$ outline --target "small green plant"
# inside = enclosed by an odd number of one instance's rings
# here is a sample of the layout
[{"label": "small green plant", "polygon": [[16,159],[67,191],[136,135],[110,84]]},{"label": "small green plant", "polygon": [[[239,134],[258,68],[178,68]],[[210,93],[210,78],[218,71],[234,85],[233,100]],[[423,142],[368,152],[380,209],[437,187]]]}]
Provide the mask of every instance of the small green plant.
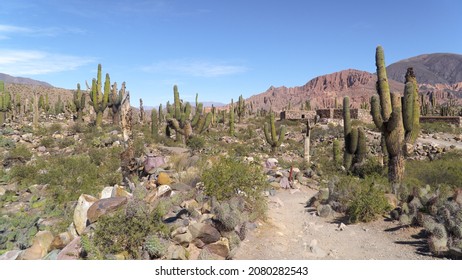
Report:
[{"label": "small green plant", "polygon": [[359,222],[369,222],[375,220],[377,216],[386,212],[390,210],[390,207],[384,195],[384,193],[381,187],[374,183],[374,179],[366,179],[353,190],[352,196],[352,200],[348,204],[348,208],[347,213],[349,217],[350,222],[354,223]]},{"label": "small green plant", "polygon": [[9,152],[8,157],[9,158],[19,159],[21,161],[28,161],[30,160],[32,156],[32,152],[30,150],[26,145],[22,144],[18,144]]},{"label": "small green plant", "polygon": [[194,136],[189,137],[186,141],[186,144],[192,151],[197,152],[203,149],[205,145],[205,141],[202,137],[194,135]]},{"label": "small green plant", "polygon": [[218,201],[225,201],[237,196],[240,196],[244,198],[251,208],[263,200],[262,195],[263,190],[267,187],[267,183],[261,169],[258,165],[248,164],[241,161],[235,158],[220,157],[213,167],[204,171],[202,177],[205,187],[205,194],[212,197],[216,197]]}]

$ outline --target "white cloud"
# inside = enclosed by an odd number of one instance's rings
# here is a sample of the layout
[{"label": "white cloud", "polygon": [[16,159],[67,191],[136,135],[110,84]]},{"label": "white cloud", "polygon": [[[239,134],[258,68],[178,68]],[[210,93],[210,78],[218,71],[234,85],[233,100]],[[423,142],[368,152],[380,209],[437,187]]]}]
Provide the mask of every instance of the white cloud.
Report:
[{"label": "white cloud", "polygon": [[10,25],[4,25],[0,24],[0,39],[8,39],[14,35],[23,35],[33,37],[43,37],[41,36],[50,37],[54,37],[63,34],[82,34],[86,32],[82,29],[78,28],[60,27],[48,27],[44,28],[40,27],[25,27]]},{"label": "white cloud", "polygon": [[60,72],[74,70],[84,65],[94,62],[94,59],[90,58],[67,55],[31,50],[18,50],[0,49],[0,72],[12,75],[35,75]]},{"label": "white cloud", "polygon": [[231,75],[246,72],[248,69],[244,66],[238,65],[234,65],[227,63],[216,63],[208,61],[198,60],[173,60],[171,61],[165,61],[153,64],[154,65],[143,67],[142,70],[149,72],[164,72],[176,74],[180,74],[192,76],[197,77],[215,77]]}]

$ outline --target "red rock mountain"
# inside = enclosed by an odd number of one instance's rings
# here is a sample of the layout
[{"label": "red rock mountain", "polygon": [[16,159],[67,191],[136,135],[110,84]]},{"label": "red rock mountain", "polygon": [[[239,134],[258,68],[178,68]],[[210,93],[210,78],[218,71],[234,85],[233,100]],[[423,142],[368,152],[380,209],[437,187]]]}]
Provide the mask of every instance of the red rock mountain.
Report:
[{"label": "red rock mountain", "polygon": [[[341,106],[342,102],[344,96],[350,96],[350,102],[353,107],[359,107],[362,102],[369,102],[371,96],[376,93],[376,75],[368,72],[352,69],[342,71],[317,77],[311,80],[306,84],[302,86],[288,88],[284,86],[276,88],[272,86],[266,91],[260,94],[252,96],[245,101],[249,104],[252,103],[254,109],[261,108],[267,110],[271,109],[277,111],[283,110],[289,106],[294,109],[298,109],[305,101],[310,100],[312,108],[325,108],[334,107],[337,99],[337,106]],[[405,84],[390,80],[390,86],[392,90],[402,92]]]}]

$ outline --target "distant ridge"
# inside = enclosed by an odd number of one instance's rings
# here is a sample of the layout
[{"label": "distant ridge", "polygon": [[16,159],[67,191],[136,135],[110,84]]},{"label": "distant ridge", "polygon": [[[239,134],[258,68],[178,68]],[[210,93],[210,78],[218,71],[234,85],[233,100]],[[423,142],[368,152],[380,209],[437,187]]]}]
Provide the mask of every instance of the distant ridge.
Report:
[{"label": "distant ridge", "polygon": [[19,84],[40,86],[49,87],[54,87],[50,84],[45,82],[32,79],[28,78],[20,77],[15,77],[7,74],[1,73],[0,74],[0,80],[4,81],[6,83],[15,84]]}]

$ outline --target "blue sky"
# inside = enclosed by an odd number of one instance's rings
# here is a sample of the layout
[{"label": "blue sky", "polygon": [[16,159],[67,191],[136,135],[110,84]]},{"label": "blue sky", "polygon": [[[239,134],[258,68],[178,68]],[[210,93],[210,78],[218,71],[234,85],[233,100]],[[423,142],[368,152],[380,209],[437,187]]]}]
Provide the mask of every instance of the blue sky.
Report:
[{"label": "blue sky", "polygon": [[0,3],[0,72],[46,81],[56,86],[73,89],[77,83],[84,84],[96,76],[97,63],[102,63],[103,74],[110,73],[112,83],[126,81],[134,106],[142,97],[145,105],[157,105],[173,99],[173,85],[177,83],[182,99],[193,101],[197,92],[201,101],[214,101],[226,103],[242,94],[245,98],[263,92],[272,85],[298,86],[317,76],[351,68],[375,72],[374,58],[375,48],[378,44],[384,46],[387,64],[406,58],[426,53],[445,52],[462,54],[461,17],[462,1],[439,0],[435,1],[423,0],[393,1],[269,0],[111,0],[5,0]]}]

